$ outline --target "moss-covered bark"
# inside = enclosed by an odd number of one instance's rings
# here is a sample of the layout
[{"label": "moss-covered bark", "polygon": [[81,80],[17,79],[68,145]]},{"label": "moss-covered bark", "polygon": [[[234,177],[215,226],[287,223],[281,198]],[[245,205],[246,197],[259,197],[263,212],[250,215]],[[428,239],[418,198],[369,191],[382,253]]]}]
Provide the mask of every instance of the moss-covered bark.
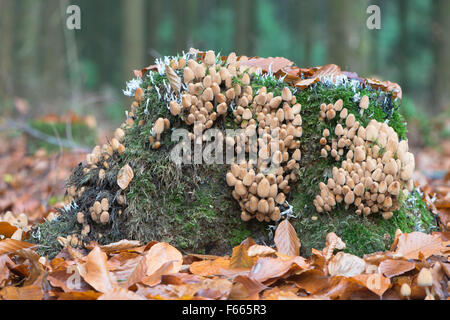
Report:
[{"label": "moss-covered bark", "polygon": [[[34,231],[32,241],[42,244],[42,250],[52,255],[60,248],[55,238],[80,233],[81,227],[76,221],[76,213],[80,211],[88,212],[93,202],[106,197],[112,205],[110,224],[91,224],[91,232],[84,238],[83,243],[93,240],[104,243],[125,239],[166,241],[185,251],[213,254],[229,254],[233,246],[250,236],[261,242],[270,244],[275,223],[261,223],[254,219],[249,222],[240,221],[241,209],[232,196],[225,179],[228,165],[185,165],[178,167],[169,159],[169,152],[176,142],[171,142],[169,134],[162,136],[162,147],[158,150],[153,150],[148,138],[151,134],[155,120],[161,117],[170,119],[173,128],[187,127],[181,119],[171,115],[163,98],[167,76],[155,72],[150,80],[147,76],[140,87],[147,88],[142,104],[137,110],[133,125],[127,129],[123,144],[127,147],[123,155],[115,154],[107,160],[108,168],[105,179],[98,179],[100,166],[86,173],[85,166],[77,167],[67,184],[78,189],[84,187],[85,191],[74,199],[72,206],[65,209],[57,220],[40,225]],[[391,242],[397,228],[405,232],[416,230],[428,232],[433,230],[436,224],[417,192],[410,193],[392,219],[386,220],[375,214],[367,217],[359,217],[352,208],[347,210],[339,205],[330,213],[317,213],[312,202],[319,189],[319,182],[326,182],[336,161],[321,157],[319,140],[323,130],[333,124],[316,121],[322,103],[333,103],[339,99],[343,99],[346,109],[355,115],[362,125],[366,125],[372,119],[389,124],[397,133],[400,138],[405,138],[406,126],[398,110],[399,101],[393,101],[392,94],[347,83],[338,85],[318,83],[304,90],[292,89],[302,106],[303,132],[301,139],[302,160],[297,171],[298,178],[287,199],[293,207],[292,222],[302,243],[302,254],[309,254],[312,248],[323,248],[327,232],[335,232],[347,243],[347,251],[358,255],[386,249]],[[254,74],[251,85],[255,93],[262,85],[277,95],[287,85],[274,77],[262,77]],[[116,182],[117,171],[126,163],[133,167],[134,177],[127,189],[122,192]],[[359,115],[358,98],[367,94],[371,102],[363,117]],[[229,116],[216,122],[214,126],[221,129],[235,128],[236,124]],[[124,195],[127,203],[117,204],[118,195]]]}]

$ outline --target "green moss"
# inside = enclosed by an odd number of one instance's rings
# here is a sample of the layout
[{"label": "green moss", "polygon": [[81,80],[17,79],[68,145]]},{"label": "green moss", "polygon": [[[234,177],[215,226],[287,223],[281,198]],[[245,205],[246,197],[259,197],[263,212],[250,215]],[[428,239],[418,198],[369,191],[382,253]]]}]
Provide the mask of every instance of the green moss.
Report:
[{"label": "green moss", "polygon": [[34,243],[39,245],[36,251],[41,255],[47,255],[51,259],[55,257],[62,247],[57,240],[58,237],[66,237],[69,235],[80,233],[81,229],[76,219],[76,215],[72,214],[62,214],[57,219],[50,221],[46,221],[35,228],[32,232],[30,237],[27,241]]},{"label": "green moss", "polygon": [[242,226],[238,229],[235,229],[230,231],[229,235],[231,244],[232,247],[239,245],[242,241],[251,236],[251,232],[247,229]]},{"label": "green moss", "polygon": [[313,205],[308,200],[309,196],[303,191],[297,190],[293,195],[292,205],[294,206],[294,212],[299,218],[291,220],[301,240],[302,246],[302,254],[307,255],[311,254],[311,248],[322,249],[325,245],[325,237],[330,232],[334,232],[343,239],[347,246],[346,252],[361,256],[367,253],[387,250],[392,242],[396,230],[399,229],[405,232],[420,231],[428,233],[438,230],[433,215],[427,210],[425,205],[417,192],[413,192],[403,204],[401,208],[395,212],[393,217],[389,220],[385,220],[380,216],[375,214],[368,217],[361,217],[355,214],[353,209],[346,210],[343,206],[338,206],[330,213],[317,213]]}]

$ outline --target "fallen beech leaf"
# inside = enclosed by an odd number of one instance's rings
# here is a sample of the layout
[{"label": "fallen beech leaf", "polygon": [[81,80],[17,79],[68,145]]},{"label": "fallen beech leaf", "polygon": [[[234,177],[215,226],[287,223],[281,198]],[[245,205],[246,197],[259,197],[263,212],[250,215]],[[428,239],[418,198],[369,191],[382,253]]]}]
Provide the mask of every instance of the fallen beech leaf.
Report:
[{"label": "fallen beech leaf", "polygon": [[174,91],[177,93],[179,93],[181,88],[181,79],[169,65],[166,65],[165,70],[166,76],[168,77],[170,85],[173,91]]},{"label": "fallen beech leaf", "polygon": [[110,291],[101,295],[97,300],[145,300],[143,297],[127,289],[119,287],[116,287]]},{"label": "fallen beech leaf", "polygon": [[379,266],[379,272],[389,278],[390,278],[401,275],[405,273],[414,269],[415,267],[415,263],[406,261],[404,260],[394,260],[389,259],[382,261]]},{"label": "fallen beech leaf", "polygon": [[91,290],[88,291],[78,292],[75,291],[71,292],[64,293],[66,292],[57,293],[58,299],[59,300],[96,300],[100,295],[101,297],[101,293]]},{"label": "fallen beech leaf", "polygon": [[143,244],[139,241],[133,240],[121,240],[121,241],[113,243],[111,243],[107,245],[100,246],[100,247],[104,252],[108,254],[114,252],[125,250],[128,250],[137,247],[141,246]]},{"label": "fallen beech leaf", "polygon": [[18,287],[7,287],[1,290],[0,291],[0,297],[5,300],[42,300],[43,294],[41,287],[37,285],[28,285],[30,286]]},{"label": "fallen beech leaf", "polygon": [[144,284],[150,286],[154,286],[160,283],[163,275],[169,274],[173,273],[174,267],[176,263],[176,261],[169,261],[163,264],[162,264],[160,268],[159,268],[154,272],[151,275],[143,277],[141,281]]},{"label": "fallen beech leaf", "polygon": [[175,273],[177,274],[172,274],[162,275],[161,279],[161,283],[164,284],[171,284],[175,285],[188,284],[199,283],[201,282],[203,278],[199,276],[186,273]]},{"label": "fallen beech leaf", "polygon": [[48,274],[47,279],[53,287],[61,288],[65,292],[70,292],[79,291],[77,292],[88,291],[91,287],[80,277],[74,273],[79,271],[75,268],[71,269],[58,270]]},{"label": "fallen beech leaf", "polygon": [[176,248],[165,242],[161,242],[152,246],[150,250],[144,255],[148,263],[147,273],[145,274],[149,275],[153,274],[157,270],[165,263],[169,261],[174,261],[172,268],[166,273],[178,273],[182,265],[182,255]]},{"label": "fallen beech leaf", "polygon": [[117,177],[117,183],[122,190],[125,190],[128,186],[132,179],[133,179],[134,175],[132,168],[127,164],[119,170]]},{"label": "fallen beech leaf", "polygon": [[252,296],[268,288],[259,281],[251,277],[247,276],[240,275],[236,277],[235,276],[234,281],[240,283],[244,286],[247,291],[249,296]]},{"label": "fallen beech leaf", "polygon": [[260,256],[264,256],[269,255],[275,253],[275,251],[273,248],[266,246],[260,245],[254,244],[256,245],[253,245],[249,248],[247,253],[249,257]]},{"label": "fallen beech leaf", "polygon": [[233,248],[233,250],[230,262],[230,268],[248,268],[252,267],[254,263],[254,259],[250,257],[249,256],[247,252],[249,247],[255,244],[254,240],[250,238],[247,238],[239,245]]},{"label": "fallen beech leaf", "polygon": [[425,259],[426,259],[432,255],[442,255],[446,249],[445,244],[438,235],[429,235],[424,233],[418,232],[414,232],[407,234],[405,233],[400,236],[395,254],[406,259],[419,259],[419,255],[422,254]]},{"label": "fallen beech leaf", "polygon": [[17,227],[12,225],[8,222],[0,222],[0,235],[2,235],[6,238],[11,238],[11,237],[18,229]]},{"label": "fallen beech leaf", "polygon": [[220,258],[213,260],[206,260],[194,262],[190,265],[190,272],[193,274],[202,276],[219,275],[224,268],[225,270],[230,268],[230,258]]},{"label": "fallen beech leaf", "polygon": [[398,98],[402,100],[402,90],[400,86],[396,83],[391,82],[389,81],[385,81],[383,82],[377,79],[369,78],[364,80],[364,83],[368,84],[371,87],[375,89],[380,89],[383,91],[388,92],[392,92],[394,99]]},{"label": "fallen beech leaf", "polygon": [[295,230],[286,218],[278,226],[275,232],[274,241],[278,252],[288,255],[293,256],[299,256],[300,248],[301,245]]},{"label": "fallen beech leaf", "polygon": [[330,80],[334,82],[338,76],[342,74],[340,67],[334,64],[330,64],[322,67],[317,71],[315,72],[313,76],[317,78],[321,81],[326,80]]},{"label": "fallen beech leaf", "polygon": [[44,269],[42,265],[39,261],[40,256],[35,252],[28,248],[24,248],[19,250],[14,254],[18,256],[28,260],[30,263],[29,274],[27,278],[23,284],[24,286],[33,285],[42,285],[42,280],[44,279],[45,275]]},{"label": "fallen beech leaf", "polygon": [[264,258],[259,258],[255,265],[253,267],[249,275],[251,277],[258,281],[263,282],[273,278],[278,278],[286,274],[290,270],[292,265],[296,265],[298,267],[302,269],[306,269],[309,265],[305,262],[303,258],[299,257],[295,257],[288,260],[277,258],[262,257]]},{"label": "fallen beech leaf", "polygon": [[289,290],[282,290],[278,288],[274,288],[265,292],[264,293],[262,299],[267,300],[299,300],[304,298],[297,296],[297,294]]},{"label": "fallen beech leaf", "polygon": [[81,275],[85,281],[98,291],[104,293],[109,291],[113,289],[117,284],[113,280],[107,268],[107,255],[98,247],[96,247],[88,254],[86,262],[79,270]]},{"label": "fallen beech leaf", "polygon": [[367,292],[367,289],[358,284],[358,283],[350,278],[341,276],[336,276],[329,278],[328,286],[319,293],[313,296],[314,298],[321,299],[344,300],[348,299],[352,296],[358,296],[362,290]]},{"label": "fallen beech leaf", "polygon": [[331,276],[341,276],[350,277],[358,275],[365,271],[366,264],[364,260],[356,256],[342,252],[339,252],[331,259],[328,265],[328,271]]},{"label": "fallen beech leaf", "polygon": [[27,242],[11,239],[7,238],[9,239],[0,240],[0,255],[4,254],[8,254],[16,251],[21,249],[34,247],[36,245]]},{"label": "fallen beech leaf", "polygon": [[[147,277],[147,281],[156,284],[160,281],[162,275],[166,274],[177,273],[180,271],[182,264],[182,254],[175,248],[169,244],[163,242],[153,245],[144,255],[128,279],[127,284],[128,288],[134,284],[141,281]],[[155,277],[151,278],[152,274]]]},{"label": "fallen beech leaf", "polygon": [[253,67],[261,68],[263,72],[268,72],[269,70],[273,73],[275,73],[282,69],[286,67],[291,66],[295,63],[285,58],[281,57],[273,57],[263,58],[255,57],[253,58],[249,58],[248,60],[244,61],[240,61],[240,65],[242,66]]},{"label": "fallen beech leaf", "polygon": [[287,281],[292,282],[299,288],[303,289],[310,294],[315,294],[320,292],[328,286],[328,277],[320,270],[316,269],[312,269],[296,275],[289,277]]},{"label": "fallen beech leaf", "polygon": [[0,255],[0,287],[3,287],[8,279],[11,273],[10,271],[10,267],[14,267],[15,266],[14,262],[10,259],[8,255],[4,254],[5,255]]},{"label": "fallen beech leaf", "polygon": [[203,297],[210,299],[226,299],[229,295],[231,291],[232,287],[232,282],[228,280],[224,279],[204,279],[196,291],[195,296]]},{"label": "fallen beech leaf", "polygon": [[351,279],[355,280],[357,283],[365,287],[376,294],[381,297],[391,286],[391,281],[387,278],[380,274],[376,273],[374,274],[362,274],[351,277]]},{"label": "fallen beech leaf", "polygon": [[307,88],[313,84],[319,81],[320,80],[316,77],[314,78],[312,78],[301,80],[295,83],[295,86],[303,90]]}]

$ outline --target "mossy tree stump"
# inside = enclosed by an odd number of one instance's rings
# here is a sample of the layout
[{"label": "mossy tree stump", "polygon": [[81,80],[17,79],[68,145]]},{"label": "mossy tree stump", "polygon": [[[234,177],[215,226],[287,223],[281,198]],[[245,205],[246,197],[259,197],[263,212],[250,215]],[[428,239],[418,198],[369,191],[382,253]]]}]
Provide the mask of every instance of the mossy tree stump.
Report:
[{"label": "mossy tree stump", "polygon": [[[128,84],[127,92],[136,97],[123,128],[125,135],[119,134],[120,143],[112,140],[110,145],[103,146],[101,159],[77,166],[68,181],[69,203],[55,220],[45,222],[35,228],[31,240],[42,245],[40,250],[54,256],[61,248],[61,242],[56,239],[62,237],[73,245],[83,245],[93,240],[103,244],[124,239],[167,241],[183,251],[212,254],[225,254],[247,237],[269,244],[276,222],[260,222],[255,219],[245,222],[241,220],[241,209],[226,181],[229,165],[176,165],[170,157],[170,152],[177,143],[172,141],[169,133],[163,133],[156,142],[154,128],[157,119],[164,118],[169,120],[171,128],[192,128],[182,117],[174,116],[169,103],[188,88],[180,84],[181,93],[175,93],[165,66],[172,66],[176,77],[185,80],[184,66],[179,62],[193,59],[200,63],[208,56],[191,52],[183,56],[170,57],[157,61],[157,66],[138,72],[139,77]],[[329,212],[318,213],[313,201],[320,192],[318,185],[332,177],[332,168],[343,161],[321,156],[322,131],[330,125],[318,120],[321,104],[332,104],[341,99],[348,113],[354,114],[361,126],[367,126],[371,119],[388,124],[402,140],[406,138],[406,126],[398,110],[400,103],[398,91],[380,90],[386,84],[361,79],[354,75],[341,73],[337,66],[334,74],[317,75],[330,67],[299,69],[288,63],[271,70],[267,66],[267,60],[254,58],[248,65],[262,66],[262,73],[255,68],[246,71],[249,76],[251,91],[256,92],[264,87],[276,97],[287,87],[301,106],[302,134],[299,138],[302,157],[295,171],[296,178],[286,196],[287,203],[292,206],[287,214],[302,243],[302,254],[309,255],[312,248],[322,249],[327,232],[336,232],[347,245],[347,251],[359,255],[388,248],[397,229],[407,232],[417,230],[428,232],[434,230],[436,224],[417,191],[410,192],[399,204],[390,220],[385,220],[379,213],[361,217],[355,213],[355,208],[338,204]],[[107,198],[107,223],[97,223],[90,213],[94,204]],[[213,127],[221,130],[238,128],[235,117],[230,112],[214,121]],[[123,191],[117,183],[118,173],[126,164],[132,168],[133,178]],[[362,115],[360,107],[360,99],[366,95],[370,102]],[[226,57],[212,61],[214,65],[226,65]],[[242,84],[242,78],[232,77],[233,84]],[[245,66],[246,58],[237,59]],[[225,82],[220,90],[226,92]],[[274,59],[275,65],[281,61]],[[80,211],[83,217],[80,222]]]}]

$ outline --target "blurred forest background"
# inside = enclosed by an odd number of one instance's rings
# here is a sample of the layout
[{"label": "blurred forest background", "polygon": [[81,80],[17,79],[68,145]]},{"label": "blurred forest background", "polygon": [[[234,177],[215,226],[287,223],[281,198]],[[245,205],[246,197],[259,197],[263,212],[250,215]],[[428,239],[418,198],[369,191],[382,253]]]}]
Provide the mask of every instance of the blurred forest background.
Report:
[{"label": "blurred forest background", "polygon": [[[226,54],[232,51],[242,55],[283,56],[303,67],[336,63],[344,70],[353,71],[364,77],[372,76],[399,83],[403,89],[403,113],[410,123],[411,139],[418,145],[436,144],[450,135],[450,17],[450,1],[446,0],[246,0],[54,0],[0,0],[0,111],[2,119],[27,119],[52,113],[60,115],[70,110],[81,115],[95,115],[98,124],[106,130],[116,127],[124,118],[125,105],[131,102],[121,94],[126,81],[134,77],[132,71],[153,63],[155,57],[174,53],[194,47],[201,50],[210,49]],[[71,3],[81,7],[81,30],[67,30],[66,25],[66,9]],[[381,30],[370,30],[366,27],[367,7],[374,4],[381,8]]]}]

